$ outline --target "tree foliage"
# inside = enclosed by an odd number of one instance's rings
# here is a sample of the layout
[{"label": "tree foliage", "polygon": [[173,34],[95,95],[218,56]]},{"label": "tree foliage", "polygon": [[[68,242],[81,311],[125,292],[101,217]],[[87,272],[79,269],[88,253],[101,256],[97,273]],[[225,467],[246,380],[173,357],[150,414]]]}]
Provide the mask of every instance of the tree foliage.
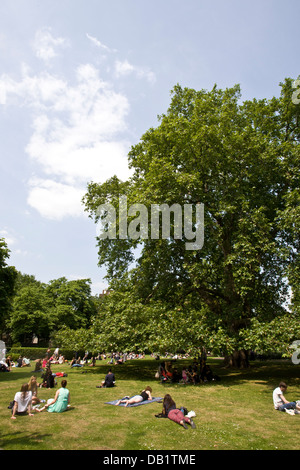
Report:
[{"label": "tree foliage", "polygon": [[7,326],[14,341],[19,341],[23,343],[30,343],[34,336],[45,339],[49,339],[54,332],[64,327],[68,327],[72,331],[82,328],[87,328],[90,326],[91,318],[96,312],[96,303],[91,293],[90,279],[83,279],[68,281],[65,277],[50,281],[48,284],[39,282],[32,276],[26,274],[18,273],[16,285],[16,291],[13,299],[12,310]]},{"label": "tree foliage", "polygon": [[8,248],[4,238],[1,238],[0,241],[0,332],[3,332],[5,323],[11,311],[11,304],[14,293],[17,272],[15,268],[7,265],[7,261],[9,257],[10,250]]},{"label": "tree foliage", "polygon": [[[198,91],[176,85],[172,91],[169,110],[159,117],[159,125],[147,131],[129,153],[129,163],[134,172],[132,178],[123,183],[114,177],[102,184],[90,183],[84,199],[85,208],[98,223],[100,216],[96,209],[102,204],[112,203],[119,215],[120,196],[126,196],[128,205],[144,204],[150,213],[152,204],[184,205],[202,203],[205,209],[205,241],[202,250],[185,250],[185,240],[174,238],[174,230],[168,239],[150,239],[151,223],[147,239],[119,239],[120,229],[117,222],[115,239],[98,238],[99,264],[107,266],[107,277],[111,287],[125,295],[121,284],[126,285],[129,298],[127,306],[117,295],[112,296],[110,310],[115,312],[111,323],[105,320],[106,335],[119,339],[129,337],[125,324],[136,339],[141,331],[134,329],[136,313],[140,308],[141,329],[149,339],[154,334],[159,338],[163,315],[168,326],[160,344],[186,345],[198,342],[211,348],[214,342],[225,354],[251,345],[246,332],[259,332],[271,340],[278,330],[269,328],[271,324],[297,325],[299,310],[299,122],[300,109],[292,101],[292,79],[286,79],[281,85],[280,98],[241,101],[240,86],[222,90],[214,86],[211,91],[202,90]],[[293,297],[292,315],[284,308],[291,288]],[[199,332],[198,338],[193,333],[193,327]],[[148,318],[148,326],[143,323]]]}]

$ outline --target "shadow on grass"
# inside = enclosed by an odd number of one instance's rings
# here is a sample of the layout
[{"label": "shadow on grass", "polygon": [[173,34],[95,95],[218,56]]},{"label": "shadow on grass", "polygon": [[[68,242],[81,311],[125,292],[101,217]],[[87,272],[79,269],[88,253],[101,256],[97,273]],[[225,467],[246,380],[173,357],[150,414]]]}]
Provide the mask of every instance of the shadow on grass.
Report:
[{"label": "shadow on grass", "polygon": [[[0,434],[0,445],[2,450],[5,450],[6,447],[10,449],[15,448],[25,448],[34,450],[40,448],[42,442],[47,439],[51,438],[51,434],[43,434],[36,432],[27,432],[15,431],[12,433]],[[22,419],[19,416],[18,419]]]},{"label": "shadow on grass", "polygon": [[[295,365],[289,360],[252,361],[248,369],[236,369],[224,367],[222,359],[209,358],[207,361],[213,371],[220,379],[220,381],[209,382],[210,386],[217,386],[221,385],[230,386],[238,385],[248,381],[258,381],[266,385],[271,388],[275,388],[282,380],[286,382],[290,385],[300,385],[300,366]],[[159,365],[164,360],[158,361],[151,359],[143,359],[141,360],[132,360],[120,365],[112,365],[99,362],[95,368],[87,370],[87,366],[81,373],[85,373],[101,375],[103,379],[110,368],[114,374],[117,382],[130,380],[153,383],[153,382],[160,383],[155,377],[155,373],[157,372]],[[180,373],[183,368],[192,364],[192,359],[188,360],[172,361],[174,367],[177,367]],[[167,383],[161,386],[168,387],[178,386],[178,383]],[[205,386],[207,384],[200,383],[197,387]]]},{"label": "shadow on grass", "polygon": [[[256,380],[266,385],[271,388],[275,388],[280,381],[284,381],[291,385],[300,385],[300,366],[295,365],[289,360],[284,360],[254,361],[250,363],[250,367],[246,369],[234,369],[224,367],[222,358],[208,358],[207,362],[210,366],[214,374],[218,375],[221,381],[209,382],[210,386],[216,386],[220,385],[231,386],[238,385],[248,381],[252,381]],[[131,381],[137,381],[160,384],[159,380],[154,377],[159,365],[164,359],[159,360],[149,359],[144,359],[130,360],[123,364],[115,365],[108,364],[106,361],[97,361],[96,367],[90,367],[87,365],[81,368],[72,368],[68,365],[54,365],[52,368],[53,372],[63,371],[67,373],[69,377],[78,375],[84,377],[85,374],[98,376],[100,384],[110,368],[115,375],[116,382]],[[24,383],[28,381],[31,376],[35,375],[39,381],[41,373],[35,372],[33,367],[20,369],[16,368],[9,372],[0,373],[0,382],[18,380],[23,379]],[[172,366],[178,368],[179,374],[183,368],[192,365],[193,359],[188,359],[172,361]],[[178,386],[178,383],[168,383],[161,386],[166,387]],[[205,386],[207,384],[200,383],[197,387]]]},{"label": "shadow on grass", "polygon": [[23,378],[24,379],[24,383],[28,382],[29,378],[33,375],[34,375],[39,379],[41,376],[41,372],[34,372],[34,369],[29,366],[30,367],[22,368],[14,368],[9,372],[0,372],[0,383],[4,381],[14,381],[14,380]]}]

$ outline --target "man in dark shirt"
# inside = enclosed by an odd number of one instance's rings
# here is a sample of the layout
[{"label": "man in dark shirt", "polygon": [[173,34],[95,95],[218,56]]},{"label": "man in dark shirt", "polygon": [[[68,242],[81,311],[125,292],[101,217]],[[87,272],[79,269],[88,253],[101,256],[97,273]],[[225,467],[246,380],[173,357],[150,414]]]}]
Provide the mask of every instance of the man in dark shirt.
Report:
[{"label": "man in dark shirt", "polygon": [[98,388],[106,388],[113,387],[115,383],[115,377],[114,372],[113,374],[110,368],[108,372],[108,373],[105,378],[106,379],[102,382],[101,386],[95,386]]},{"label": "man in dark shirt", "polygon": [[19,357],[16,362],[17,362],[17,366],[20,367],[22,367],[23,363],[23,358],[24,357],[20,356]]}]

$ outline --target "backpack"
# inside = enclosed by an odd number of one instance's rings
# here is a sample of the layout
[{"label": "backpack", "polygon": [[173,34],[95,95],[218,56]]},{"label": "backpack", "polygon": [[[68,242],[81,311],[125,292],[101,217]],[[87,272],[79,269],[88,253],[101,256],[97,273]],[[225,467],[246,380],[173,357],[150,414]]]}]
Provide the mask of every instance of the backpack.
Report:
[{"label": "backpack", "polygon": [[188,412],[187,408],[183,407],[181,407],[179,408],[181,412],[185,415],[189,414],[188,413]]}]

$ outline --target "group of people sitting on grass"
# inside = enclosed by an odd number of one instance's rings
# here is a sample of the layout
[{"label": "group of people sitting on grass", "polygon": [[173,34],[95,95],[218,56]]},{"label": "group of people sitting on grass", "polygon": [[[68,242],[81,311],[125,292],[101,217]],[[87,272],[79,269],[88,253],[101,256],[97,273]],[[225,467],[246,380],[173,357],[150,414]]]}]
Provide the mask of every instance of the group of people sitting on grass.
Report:
[{"label": "group of people sitting on grass", "polygon": [[[40,385],[37,381],[35,376],[31,376],[29,382],[22,385],[20,391],[15,394],[14,399],[10,404],[8,408],[12,409],[12,419],[16,419],[16,415],[21,415],[28,414],[29,416],[33,416],[32,411],[34,410],[40,412],[44,411],[60,413],[66,410],[70,405],[70,393],[67,387],[67,380],[61,380],[61,387],[57,390],[54,398],[47,401],[38,398],[37,393]],[[42,408],[39,408],[41,403],[45,403]]]},{"label": "group of people sitting on grass", "polygon": [[219,381],[220,377],[213,373],[212,369],[206,362],[194,360],[193,364],[183,368],[180,372],[177,367],[171,361],[167,361],[160,363],[157,376],[161,379],[162,382],[166,382],[169,381],[173,383],[196,384],[204,383],[214,381]]},{"label": "group of people sitting on grass", "polygon": [[51,368],[52,363],[49,359],[45,364],[41,359],[36,361],[36,364],[34,372],[42,373],[41,374],[41,376],[42,380],[40,385],[38,386],[43,387],[50,389],[53,388],[56,384],[56,377],[65,377],[68,375],[64,372],[56,372],[54,373]]},{"label": "group of people sitting on grass", "polygon": [[132,352],[126,353],[128,352],[113,352],[109,354],[104,353],[100,355],[103,360],[107,360],[108,362],[107,363],[112,365],[113,364],[122,364],[126,362],[127,360],[136,359],[144,359],[145,357],[145,353],[139,353],[137,354]]},{"label": "group of people sitting on grass", "polygon": [[[13,402],[11,402],[9,407],[12,411],[11,419],[16,419],[17,415],[27,414],[33,416],[32,411],[41,412],[45,410],[49,412],[60,413],[67,410],[70,405],[70,392],[67,387],[67,381],[63,378],[60,388],[55,392],[55,397],[47,401],[41,400],[38,396],[38,389],[46,384],[48,387],[49,383],[48,381],[49,377],[53,377],[58,374],[53,374],[50,361],[48,361],[45,373],[42,377],[42,382],[38,384],[36,376],[32,376],[28,383],[23,384],[20,391],[15,394]],[[195,424],[192,419],[192,416],[185,412],[182,408],[178,408],[174,400],[170,394],[165,394],[162,402],[163,406],[162,413],[154,416],[168,418],[186,429],[190,426],[195,429]],[[284,395],[287,389],[286,383],[280,382],[278,387],[273,390],[273,398],[274,408],[280,411],[284,411],[290,414],[300,414],[300,401],[295,401],[289,402]],[[139,393],[131,397],[127,396],[117,401],[116,405],[124,404],[125,407],[143,401],[152,400],[152,388],[148,385]],[[214,375],[210,369],[207,369],[207,364],[203,363],[202,368],[198,369],[199,364],[195,362],[193,367],[183,368],[182,371],[190,375],[191,383],[195,383],[193,372],[198,372],[200,380],[207,377],[207,380],[213,380]],[[105,388],[115,387],[115,376],[110,368],[99,388]],[[162,363],[159,370],[171,373],[174,378],[177,368],[173,368],[171,363]],[[55,382],[51,382],[51,384],[48,388],[53,388]],[[182,380],[185,376],[181,374]],[[181,378],[179,374],[176,378]],[[42,408],[38,407],[42,404]]]},{"label": "group of people sitting on grass", "polygon": [[9,372],[12,368],[17,367],[29,367],[30,365],[30,359],[27,358],[20,355],[16,361],[12,360],[11,356],[7,356],[6,359],[1,360],[0,363],[0,371]]},{"label": "group of people sitting on grass", "polygon": [[55,364],[64,364],[66,362],[65,358],[62,354],[58,355],[53,354],[49,359],[47,357],[43,360],[47,362],[50,361],[50,363]]},{"label": "group of people sitting on grass", "polygon": [[[60,413],[66,411],[70,405],[70,392],[67,388],[67,381],[62,379],[61,386],[57,391],[54,398],[47,401],[47,402],[42,408],[38,408],[36,404],[46,401],[38,399],[37,395],[38,385],[35,377],[31,377],[29,383],[23,384],[20,391],[15,394],[14,399],[9,407],[12,411],[11,419],[15,420],[17,415],[21,415],[28,414],[29,416],[33,416],[32,411],[42,412],[46,410],[53,413]],[[196,427],[191,417],[185,415],[183,411],[176,407],[176,403],[169,394],[165,394],[163,401],[163,407],[161,415],[163,417],[169,418],[171,420],[187,429],[187,424],[191,425],[192,429]],[[120,400],[115,404],[125,403],[125,407],[131,404],[141,402],[147,400],[152,400],[152,388],[148,385],[143,391],[131,398],[128,397],[122,400]]]},{"label": "group of people sitting on grass", "polygon": [[119,365],[124,364],[127,360],[134,359],[142,359],[146,356],[144,354],[124,353],[117,352],[113,352],[109,354],[104,353],[95,355],[90,358],[87,351],[82,358],[77,356],[77,354],[75,354],[70,362],[69,362],[71,367],[82,367],[86,365],[92,367],[96,366],[96,360],[103,360],[107,361],[107,364],[114,365]]}]

